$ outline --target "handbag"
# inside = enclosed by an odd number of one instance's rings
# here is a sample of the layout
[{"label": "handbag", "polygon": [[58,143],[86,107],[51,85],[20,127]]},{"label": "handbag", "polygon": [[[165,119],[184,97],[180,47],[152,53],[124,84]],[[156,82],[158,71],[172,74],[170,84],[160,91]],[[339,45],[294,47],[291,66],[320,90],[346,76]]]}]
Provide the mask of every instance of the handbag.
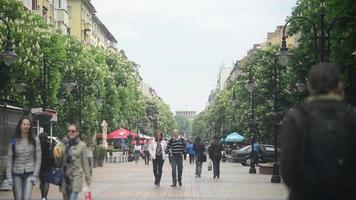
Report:
[{"label": "handbag", "polygon": [[89,187],[87,186],[83,188],[84,194],[84,200],[93,200],[91,192]]},{"label": "handbag", "polygon": [[59,168],[54,168],[50,170],[49,170],[46,175],[46,181],[49,183],[59,186],[63,183],[62,182],[64,175],[63,170]]},{"label": "handbag", "polygon": [[207,157],[205,153],[202,153],[200,156],[200,161],[202,162],[206,162],[207,161]]},{"label": "handbag", "polygon": [[208,171],[211,171],[212,169],[212,165],[211,160],[208,164]]}]

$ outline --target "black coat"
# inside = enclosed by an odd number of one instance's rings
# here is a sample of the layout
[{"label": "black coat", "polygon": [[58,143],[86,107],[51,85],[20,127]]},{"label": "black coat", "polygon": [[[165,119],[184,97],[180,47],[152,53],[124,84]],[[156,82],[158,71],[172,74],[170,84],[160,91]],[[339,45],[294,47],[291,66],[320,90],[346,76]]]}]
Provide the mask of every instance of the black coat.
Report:
[{"label": "black coat", "polygon": [[54,159],[52,153],[52,148],[50,148],[50,143],[47,141],[41,141],[41,150],[42,154],[41,160],[42,158],[41,163],[40,174],[44,174],[48,172],[48,171],[54,167]]}]

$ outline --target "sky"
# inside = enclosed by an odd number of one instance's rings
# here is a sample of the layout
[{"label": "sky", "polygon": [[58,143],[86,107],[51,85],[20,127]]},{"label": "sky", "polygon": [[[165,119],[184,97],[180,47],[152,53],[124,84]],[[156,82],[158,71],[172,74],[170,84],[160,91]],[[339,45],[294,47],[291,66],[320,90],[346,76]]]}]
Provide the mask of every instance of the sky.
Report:
[{"label": "sky", "polygon": [[189,110],[202,111],[207,104],[210,91],[217,86],[218,71],[221,66],[232,67],[234,61],[241,59],[254,44],[263,42],[266,38],[267,32],[273,32],[277,25],[283,25],[287,16],[291,14],[291,9],[295,6],[296,0],[91,0],[97,11],[97,15],[117,39],[119,48],[125,51],[128,58],[141,66],[139,70],[144,82],[148,83],[158,94],[171,107],[172,111],[181,110]]}]

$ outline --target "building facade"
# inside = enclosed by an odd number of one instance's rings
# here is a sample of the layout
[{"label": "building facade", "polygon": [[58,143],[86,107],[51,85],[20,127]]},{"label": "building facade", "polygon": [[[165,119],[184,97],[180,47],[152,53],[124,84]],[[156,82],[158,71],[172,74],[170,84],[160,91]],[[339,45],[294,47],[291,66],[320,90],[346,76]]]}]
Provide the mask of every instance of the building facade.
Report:
[{"label": "building facade", "polygon": [[85,44],[91,44],[93,23],[92,18],[93,14],[97,13],[94,7],[91,3],[90,0],[68,0],[69,23],[69,24],[70,24],[69,30],[68,28],[68,33],[76,38]]},{"label": "building facade", "polygon": [[180,116],[188,118],[188,119],[192,120],[196,117],[197,113],[196,111],[176,111],[176,116]]},{"label": "building facade", "polygon": [[22,0],[22,1],[24,5],[27,9],[36,13],[36,14],[41,15],[48,24],[54,24],[56,29],[57,28],[61,30],[64,34],[67,34],[67,32],[69,25],[69,14],[67,8],[67,0]]},{"label": "building facade", "polygon": [[117,50],[117,40],[107,28],[101,20],[94,14],[92,16],[92,20],[93,20],[91,44],[95,46],[100,47],[106,49],[110,49]]},{"label": "building facade", "polygon": [[217,86],[219,90],[223,90],[226,86],[226,80],[227,80],[229,76],[231,71],[234,68],[228,67],[221,67],[219,71],[218,78]]}]

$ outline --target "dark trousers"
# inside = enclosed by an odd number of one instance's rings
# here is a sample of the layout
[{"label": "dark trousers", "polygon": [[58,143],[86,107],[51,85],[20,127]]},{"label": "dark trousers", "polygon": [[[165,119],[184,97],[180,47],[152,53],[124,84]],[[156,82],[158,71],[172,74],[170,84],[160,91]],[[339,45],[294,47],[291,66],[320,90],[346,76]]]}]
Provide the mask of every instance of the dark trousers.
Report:
[{"label": "dark trousers", "polygon": [[155,184],[158,185],[160,184],[160,182],[162,174],[162,169],[164,162],[162,155],[158,156],[155,157],[157,158],[152,160],[153,164],[153,171],[155,179]]},{"label": "dark trousers", "polygon": [[220,159],[213,159],[213,171],[214,177],[218,177],[219,179],[220,175]]},{"label": "dark trousers", "polygon": [[149,165],[150,156],[149,151],[144,151],[144,153],[145,165]]},{"label": "dark trousers", "polygon": [[194,157],[195,157],[193,153],[192,155],[190,154],[189,153],[189,158],[190,164],[194,164]]},{"label": "dark trousers", "polygon": [[44,172],[42,175],[41,173],[39,177],[40,179],[40,189],[42,198],[46,198],[47,199],[49,188],[49,184],[46,180],[46,175]]},{"label": "dark trousers", "polygon": [[183,163],[183,159],[181,154],[176,154],[178,155],[172,155],[172,176],[173,184],[176,184],[177,182],[177,169],[178,171],[178,182],[181,182],[182,180]]}]

